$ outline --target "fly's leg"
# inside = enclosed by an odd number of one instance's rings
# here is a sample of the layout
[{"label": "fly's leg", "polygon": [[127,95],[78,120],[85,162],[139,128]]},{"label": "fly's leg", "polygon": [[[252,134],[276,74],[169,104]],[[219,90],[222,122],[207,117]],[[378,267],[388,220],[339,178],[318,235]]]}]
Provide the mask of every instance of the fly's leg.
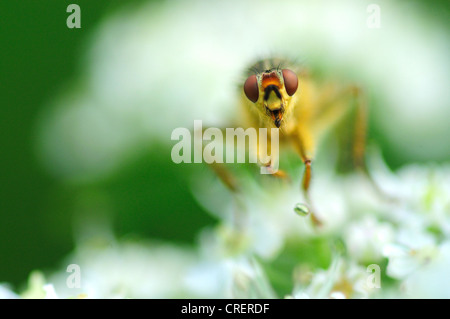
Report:
[{"label": "fly's leg", "polygon": [[239,189],[237,181],[235,177],[223,164],[213,162],[215,163],[208,164],[208,165],[214,173],[227,188],[229,190],[233,193],[238,193]]},{"label": "fly's leg", "polygon": [[[245,232],[246,226],[246,218],[247,208],[242,198],[241,188],[239,186],[239,181],[233,171],[229,169],[226,164],[204,159],[207,166],[212,172],[216,178],[218,178],[222,185],[224,185],[231,195],[232,200],[231,203],[233,205],[230,216],[228,216],[230,224],[237,235]],[[206,127],[201,129],[195,130],[194,134],[204,136],[205,131],[209,128]],[[204,147],[202,137],[202,143],[198,145],[200,146],[203,155]],[[225,136],[225,129],[221,128],[222,136]]]},{"label": "fly's leg", "polygon": [[275,171],[272,165],[271,161],[267,164],[263,165],[267,172],[269,172],[272,177],[289,180],[289,175],[283,170],[278,169]]},{"label": "fly's leg", "polygon": [[[258,143],[254,149],[256,149],[256,153],[258,164],[261,168],[261,174],[269,174],[273,177],[282,179],[289,180],[288,174],[284,171],[278,168],[279,162],[278,154],[279,152],[279,148],[276,152],[272,147],[272,136],[262,135],[257,132],[258,137],[257,139]],[[275,142],[279,143],[279,140]],[[274,160],[274,156],[276,157]]]},{"label": "fly's leg", "polygon": [[[293,141],[305,166],[302,179],[301,186],[302,191],[308,207],[307,211],[302,210],[301,214],[307,214],[311,215],[311,220],[315,226],[320,226],[323,224],[317,216],[310,194],[310,187],[312,179],[312,157],[314,146],[312,137],[307,134],[308,130],[302,131],[304,132],[299,131],[296,135],[293,136]],[[305,143],[306,139],[310,143]]]},{"label": "fly's leg", "polygon": [[[226,187],[230,191],[233,193],[237,193],[239,189],[238,187],[238,183],[235,177],[231,172],[223,163],[219,163],[214,161],[207,161],[205,158],[205,161],[208,166],[219,179]],[[204,136],[205,131],[209,128],[203,128],[195,130],[194,135]],[[203,154],[203,138],[200,145],[202,154]],[[222,132],[222,137],[225,131],[224,129],[220,129]]]},{"label": "fly's leg", "polygon": [[316,226],[320,226],[322,223],[318,217],[316,215],[316,211],[313,207],[312,203],[309,189],[311,181],[312,175],[312,167],[311,163],[312,163],[310,159],[305,159],[304,162],[305,168],[302,181],[302,188],[304,195],[308,205],[312,211],[310,212],[312,221]]},{"label": "fly's leg", "polygon": [[[351,153],[350,157],[347,161],[353,169],[363,174],[377,195],[384,198],[391,198],[386,194],[384,193],[376,182],[368,169],[366,159],[366,141],[368,125],[368,111],[367,98],[363,90],[356,86],[350,86],[348,90],[354,100],[355,106],[354,114],[350,119],[350,123],[353,122],[350,126],[353,130],[350,137],[351,145]],[[343,151],[345,148],[345,144],[341,149]]]},{"label": "fly's leg", "polygon": [[352,152],[353,164],[355,168],[362,171],[369,176],[365,160],[365,154],[366,138],[367,130],[368,114],[367,101],[365,95],[362,90],[358,87],[352,86],[350,90],[356,103],[356,107],[354,119],[354,130],[352,148]]},{"label": "fly's leg", "polygon": [[343,172],[355,170],[363,174],[368,181],[375,192],[380,196],[385,198],[389,197],[382,191],[374,180],[367,167],[365,156],[366,142],[366,138],[368,126],[368,108],[366,95],[362,89],[353,85],[345,88],[328,97],[324,104],[322,102],[322,111],[316,122],[318,131],[322,130],[326,127],[331,127],[337,124],[337,129],[336,133],[339,138],[339,152],[338,169]]},{"label": "fly's leg", "polygon": [[361,172],[366,177],[372,188],[379,197],[391,201],[396,201],[397,199],[385,193],[375,181],[367,166],[365,155],[367,126],[368,120],[368,114],[367,99],[363,91],[359,87],[354,87],[354,94],[357,106],[355,120],[355,135],[354,133],[352,152],[355,168]]}]

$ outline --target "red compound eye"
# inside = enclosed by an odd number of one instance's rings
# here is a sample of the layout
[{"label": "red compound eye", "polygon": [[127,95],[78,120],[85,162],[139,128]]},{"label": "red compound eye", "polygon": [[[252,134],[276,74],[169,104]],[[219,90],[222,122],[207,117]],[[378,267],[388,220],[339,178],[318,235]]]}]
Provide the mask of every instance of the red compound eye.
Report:
[{"label": "red compound eye", "polygon": [[257,79],[255,75],[250,75],[245,82],[244,87],[244,92],[248,99],[254,103],[258,100],[259,96],[259,90],[257,82]]},{"label": "red compound eye", "polygon": [[298,87],[298,78],[295,72],[292,71],[288,69],[283,69],[282,71],[284,82],[285,89],[289,96],[291,96],[297,91]]}]

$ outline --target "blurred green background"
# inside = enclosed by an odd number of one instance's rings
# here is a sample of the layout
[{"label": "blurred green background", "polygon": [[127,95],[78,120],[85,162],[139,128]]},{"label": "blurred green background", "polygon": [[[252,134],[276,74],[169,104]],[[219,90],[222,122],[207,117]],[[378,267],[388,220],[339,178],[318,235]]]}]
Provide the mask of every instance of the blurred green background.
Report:
[{"label": "blurred green background", "polygon": [[[196,233],[204,226],[216,222],[192,198],[184,178],[186,167],[181,168],[166,159],[170,151],[164,146],[149,148],[147,153],[123,167],[111,176],[95,182],[82,184],[73,184],[56,179],[45,171],[36,154],[36,130],[37,120],[44,105],[74,79],[79,76],[82,54],[93,31],[100,21],[120,7],[133,5],[144,1],[100,0],[61,1],[57,0],[5,0],[0,2],[0,55],[1,125],[0,242],[0,281],[20,285],[33,269],[51,269],[74,248],[73,224],[80,215],[93,220],[107,218],[101,214],[112,214],[112,226],[117,236],[136,236],[163,239],[174,242],[193,243]],[[416,1],[424,13],[444,21],[449,17],[449,1]],[[66,9],[69,3],[78,3],[82,9],[82,29],[68,29],[66,25]],[[406,159],[398,154],[380,139],[380,145],[387,162],[393,169],[417,158]],[[375,126],[370,134],[375,137],[377,133]],[[436,158],[435,161],[443,161],[447,158]]]},{"label": "blurred green background", "polygon": [[[119,0],[77,1],[0,1],[1,19],[0,26],[1,51],[0,56],[1,82],[1,145],[2,149],[0,195],[0,282],[9,282],[16,285],[25,281],[31,270],[55,267],[62,257],[74,248],[73,228],[74,214],[82,209],[85,202],[98,203],[100,209],[92,212],[95,221],[95,214],[100,214],[104,205],[112,205],[115,216],[113,225],[117,235],[133,234],[182,242],[192,242],[198,229],[215,221],[208,214],[204,213],[191,197],[181,174],[177,174],[177,166],[165,158],[168,153],[163,153],[153,146],[144,157],[124,168],[114,176],[108,179],[81,187],[64,184],[50,176],[42,167],[36,155],[36,119],[43,105],[72,78],[77,76],[81,55],[92,31],[105,16],[125,3]],[[66,25],[66,7],[72,3],[78,3],[82,9],[82,29],[68,29]],[[115,201],[106,203],[102,198],[105,192]],[[127,6],[143,1],[127,1]],[[184,227],[188,220],[190,227]]]}]

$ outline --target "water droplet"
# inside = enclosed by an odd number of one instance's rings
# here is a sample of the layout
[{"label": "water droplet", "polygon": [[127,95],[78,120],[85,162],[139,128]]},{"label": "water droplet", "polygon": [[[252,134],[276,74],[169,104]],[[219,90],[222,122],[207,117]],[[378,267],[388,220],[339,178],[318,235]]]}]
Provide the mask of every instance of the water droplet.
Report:
[{"label": "water droplet", "polygon": [[310,212],[309,208],[304,204],[299,203],[295,205],[294,209],[295,213],[301,216],[308,216]]}]

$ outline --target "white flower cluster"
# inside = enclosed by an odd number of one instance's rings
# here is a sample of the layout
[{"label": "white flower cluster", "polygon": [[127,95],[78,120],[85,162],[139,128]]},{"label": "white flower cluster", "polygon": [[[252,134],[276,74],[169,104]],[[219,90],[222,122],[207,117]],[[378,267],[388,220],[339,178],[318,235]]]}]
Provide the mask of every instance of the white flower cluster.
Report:
[{"label": "white flower cluster", "polygon": [[[382,297],[389,297],[391,293],[397,297],[416,297],[445,298],[450,297],[450,286],[439,284],[450,279],[449,260],[449,238],[448,225],[450,217],[450,173],[447,166],[417,166],[408,166],[395,174],[382,167],[374,169],[381,187],[390,197],[376,193],[361,176],[353,175],[340,177],[319,173],[313,185],[313,197],[323,223],[321,229],[315,229],[308,219],[294,214],[293,209],[300,196],[298,187],[271,182],[263,186],[250,185],[246,190],[246,200],[239,206],[248,208],[239,215],[241,225],[236,226],[242,233],[228,235],[235,240],[240,239],[238,247],[245,254],[256,255],[262,260],[273,260],[287,244],[297,243],[300,249],[312,239],[323,238],[330,246],[335,242],[342,243],[331,250],[335,254],[328,269],[320,270],[316,265],[298,260],[298,283],[293,276],[295,288],[292,297]],[[230,216],[235,205],[232,201],[228,207],[220,203],[214,203],[216,189],[202,181],[203,188],[199,192],[202,202],[207,201],[207,208],[212,212],[216,206],[221,208],[220,216]],[[378,284],[374,282],[371,265],[381,272]],[[309,278],[307,286],[302,278]],[[228,226],[232,221],[224,221]]]},{"label": "white flower cluster", "polygon": [[[448,226],[450,219],[450,166],[409,166],[395,174],[379,169],[377,176],[383,176],[384,186],[388,181],[398,190],[396,199],[380,199],[376,193],[364,188],[364,178],[352,175],[330,179],[330,175],[319,173],[313,184],[313,191],[323,224],[321,228],[314,226],[308,217],[299,216],[293,210],[295,202],[301,197],[295,183],[268,183],[263,188],[249,178],[242,179],[248,182],[239,196],[232,195],[217,181],[202,181],[203,189],[194,186],[204,197],[200,200],[208,209],[221,207],[213,210],[223,221],[214,228],[206,229],[200,234],[197,248],[182,248],[167,244],[132,242],[114,242],[104,246],[82,245],[66,260],[66,264],[77,263],[81,270],[81,287],[70,288],[66,282],[70,274],[63,270],[52,275],[46,282],[40,273],[31,274],[29,288],[19,296],[3,285],[0,290],[1,298],[41,298],[72,297],[85,298],[350,298],[449,298],[450,258],[450,235]],[[229,195],[228,205],[222,202],[223,197],[205,195],[207,189]],[[279,281],[285,281],[289,290],[276,288]],[[279,261],[281,256],[292,263],[286,268]],[[362,201],[350,200],[362,196]]]}]

